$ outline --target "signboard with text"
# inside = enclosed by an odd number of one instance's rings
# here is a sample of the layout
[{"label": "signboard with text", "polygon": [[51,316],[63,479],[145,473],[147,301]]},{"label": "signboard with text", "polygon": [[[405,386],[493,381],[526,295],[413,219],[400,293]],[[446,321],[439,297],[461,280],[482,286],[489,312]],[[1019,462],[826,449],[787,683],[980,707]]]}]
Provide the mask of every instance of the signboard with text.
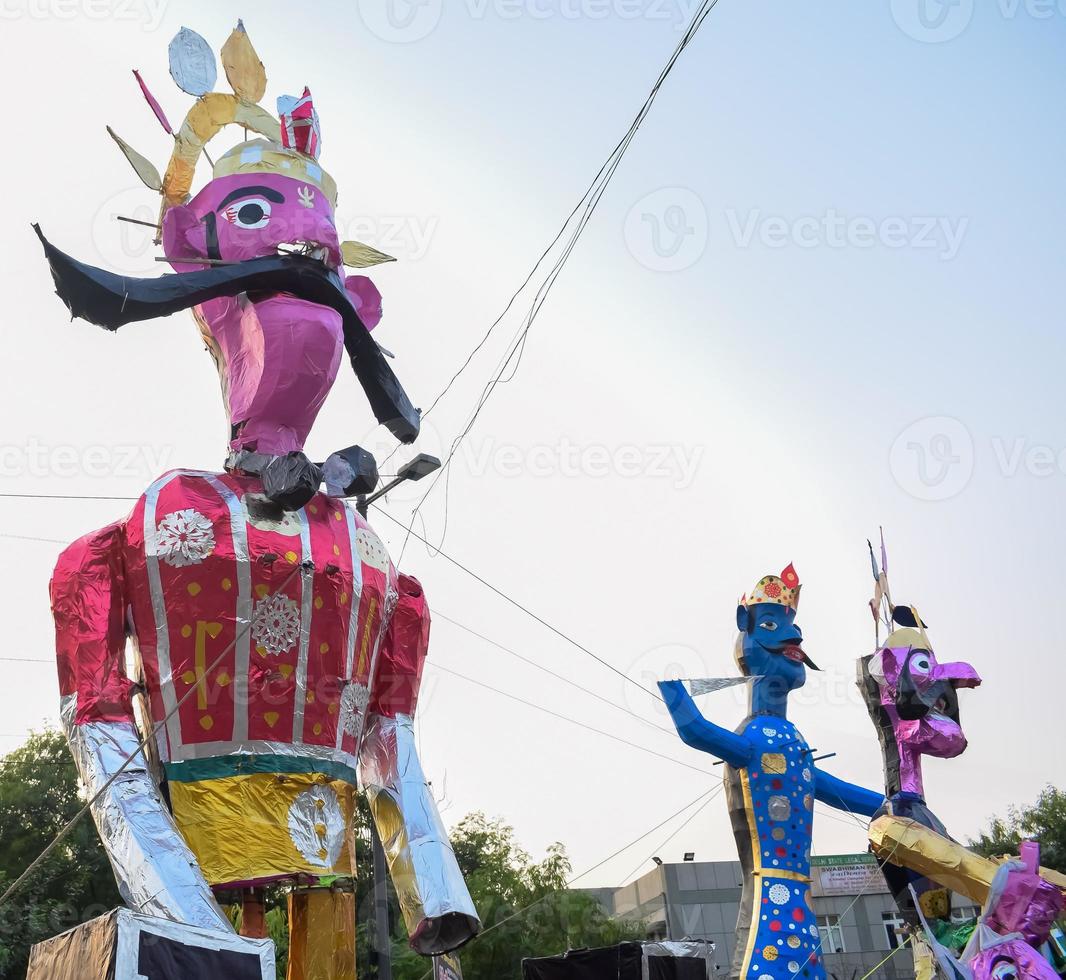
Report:
[{"label": "signboard with text", "polygon": [[811,856],[812,896],[851,896],[863,893],[888,893],[889,889],[881,873],[880,865],[871,853],[846,855]]}]

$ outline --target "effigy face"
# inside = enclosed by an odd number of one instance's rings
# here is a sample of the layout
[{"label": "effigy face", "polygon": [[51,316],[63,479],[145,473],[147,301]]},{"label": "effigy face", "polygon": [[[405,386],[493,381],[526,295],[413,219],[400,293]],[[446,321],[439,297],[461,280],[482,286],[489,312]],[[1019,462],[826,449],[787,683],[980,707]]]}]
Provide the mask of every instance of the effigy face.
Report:
[{"label": "effigy face", "polygon": [[[216,353],[231,425],[231,448],[275,454],[300,449],[337,375],[343,349],[343,322],[337,310],[285,293],[242,294],[207,301],[194,309],[206,342]],[[314,257],[335,270],[340,264],[340,253],[330,200],[316,184],[267,172],[223,176],[211,181],[189,204],[169,209],[164,222],[164,246],[176,269],[184,267],[178,258],[201,258],[237,262],[278,253],[278,245],[305,246]],[[238,159],[249,156],[283,158],[289,154],[254,144],[238,149]],[[321,175],[321,169],[307,161],[292,160],[292,164],[302,164]],[[218,162],[224,168],[229,155]]]},{"label": "effigy face", "polygon": [[235,262],[277,253],[279,245],[305,245],[330,268],[340,268],[342,260],[329,189],[333,182],[315,162],[262,139],[237,146],[218,161],[215,168],[216,175],[188,204],[169,208],[164,223],[164,248],[171,259],[189,259],[189,265],[202,258]]},{"label": "effigy face", "polygon": [[[216,298],[194,307],[206,343],[214,352],[222,379],[232,431],[231,449],[277,454],[301,449],[339,370],[344,344],[342,315],[335,309],[286,292],[263,291]],[[169,208],[163,221],[163,245],[176,271],[206,267],[203,261],[235,263],[297,251],[335,271],[342,269],[342,257],[333,211],[336,189],[331,177],[310,157],[263,139],[238,145],[215,164],[215,177],[187,204]],[[381,296],[366,276],[350,276],[343,284],[366,329],[373,329],[381,319]]]},{"label": "effigy face", "polygon": [[1055,980],[1059,976],[1045,958],[1021,939],[1003,942],[979,953],[970,963],[974,980]]},{"label": "effigy face", "polygon": [[807,679],[805,665],[816,667],[802,649],[802,632],[796,621],[801,585],[791,563],[779,576],[765,576],[758,582],[750,595],[743,598],[737,610],[738,640],[734,658],[743,675],[766,678],[762,687],[765,694],[783,700],[790,691],[802,687]]},{"label": "effigy face", "polygon": [[747,672],[757,676],[772,676],[780,678],[787,690],[797,689],[805,684],[806,678],[802,647],[802,632],[797,624],[795,611],[781,606],[769,604],[759,604],[746,610],[750,617],[751,627],[742,634],[742,656]]},{"label": "effigy face", "polygon": [[976,687],[981,681],[973,666],[963,662],[942,664],[937,661],[924,630],[917,627],[904,627],[891,632],[882,649],[870,658],[866,670],[877,687],[878,703],[887,715],[898,747],[913,753],[945,758],[955,757],[965,750],[967,743],[960,721],[957,688]]},{"label": "effigy face", "polygon": [[[37,227],[60,295],[72,313],[113,331],[127,323],[192,309],[219,372],[231,425],[230,449],[271,456],[300,451],[346,353],[377,419],[405,444],[415,440],[421,419],[370,334],[382,317],[380,293],[365,275],[343,276],[344,265],[362,270],[391,260],[389,256],[359,242],[340,242],[335,221],[336,183],[318,162],[322,136],[310,92],[278,98],[279,120],[258,105],[267,84],[263,67],[240,23],[223,48],[223,63],[234,94],[210,91],[215,81],[214,56],[204,39],[184,27],[171,44],[171,73],[181,88],[198,99],[176,132],[138,75],[143,92],[163,126],[174,138],[174,148],[165,176],[113,132],[112,136],[143,182],[163,197],[159,240],[175,272],[162,278],[138,279],[120,277],[77,261],[52,246]],[[243,126],[246,140],[214,161],[211,179],[193,196],[196,167],[206,147],[227,125]],[[249,130],[264,138],[247,140]]]}]

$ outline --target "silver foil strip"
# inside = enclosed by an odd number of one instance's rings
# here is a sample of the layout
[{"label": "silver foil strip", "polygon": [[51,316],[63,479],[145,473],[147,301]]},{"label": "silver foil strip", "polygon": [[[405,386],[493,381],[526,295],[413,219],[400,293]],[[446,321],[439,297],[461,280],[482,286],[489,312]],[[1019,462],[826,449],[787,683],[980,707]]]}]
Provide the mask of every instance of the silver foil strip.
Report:
[{"label": "silver foil strip", "polygon": [[220,909],[191,852],[177,828],[150,773],[143,753],[138,751],[140,738],[132,722],[97,722],[75,725],[76,695],[69,695],[61,701],[61,718],[79,774],[90,797],[95,796],[130,756],[137,756],[93,804],[91,811],[124,901],[136,912],[203,928],[233,933],[232,925]]},{"label": "silver foil strip", "polygon": [[714,959],[715,943],[704,940],[685,941],[666,941],[644,944],[642,952],[642,980],[651,980],[651,959],[661,957],[701,959],[705,962],[705,977],[709,980],[713,980],[716,970]]},{"label": "silver foil strip", "polygon": [[368,716],[360,753],[360,782],[367,792],[374,821],[384,849],[390,874],[414,950],[424,955],[440,954],[458,948],[477,934],[481,925],[417,755],[411,717],[405,715],[389,718],[374,714]]}]

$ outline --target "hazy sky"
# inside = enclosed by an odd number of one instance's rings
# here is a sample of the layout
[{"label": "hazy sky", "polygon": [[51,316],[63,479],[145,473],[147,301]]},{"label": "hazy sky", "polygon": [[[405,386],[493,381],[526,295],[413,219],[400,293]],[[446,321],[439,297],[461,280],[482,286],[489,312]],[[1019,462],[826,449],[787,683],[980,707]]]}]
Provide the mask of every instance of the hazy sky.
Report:
[{"label": "hazy sky", "polygon": [[[940,658],[973,662],[986,683],[961,695],[967,754],[926,764],[927,800],[957,838],[1062,777],[1062,603],[1066,437],[1062,426],[1064,153],[1063,96],[1066,5],[1035,0],[720,2],[669,80],[532,331],[518,375],[491,400],[451,471],[446,551],[646,687],[662,676],[730,676],[736,599],[761,576],[794,561],[805,587],[800,615],[810,655],[821,667],[789,712],[835,774],[880,788],[881,751],[854,685],[854,661],[873,647],[866,538],[886,526],[894,598],[919,605]],[[395,0],[304,4],[103,0],[2,0],[0,77],[11,117],[0,167],[9,200],[0,256],[7,296],[0,492],[137,496],[165,468],[220,468],[226,435],[216,376],[188,315],[127,327],[114,336],[66,317],[28,224],[37,219],[59,247],[89,261],[141,276],[160,271],[145,238],[112,214],[153,216],[156,205],[107,138],[105,123],[163,168],[170,150],[128,71],[139,68],[176,125],[192,102],[167,77],[166,43],[184,23],[219,47],[241,15],[271,78],[265,106],[309,83],[323,123],[323,164],[339,181],[341,235],[367,240],[402,260],[377,274],[387,313],[378,333],[416,404],[428,405],[520,284],[634,116],[695,4],[683,0]],[[577,871],[588,868],[720,782],[707,757],[462,630],[451,619],[665,728],[668,719],[652,700],[413,540],[403,556],[437,610],[430,661],[701,770],[675,765],[428,667],[419,729],[424,762],[453,822],[473,808],[503,817],[536,856],[554,839],[567,843]],[[47,580],[61,545],[16,537],[68,541],[124,514],[123,502],[0,500],[0,587],[7,657],[51,658]],[[0,692],[0,751],[58,714],[54,666],[7,662]],[[352,376],[343,372],[308,445],[314,456],[360,441],[384,457],[390,447]],[[421,448],[443,454],[520,323],[515,310],[427,422]],[[660,855],[723,859],[735,855],[724,803],[715,799]],[[674,821],[581,883],[618,885],[681,821]],[[816,853],[864,850],[865,834],[849,818],[816,821]],[[707,716],[732,728],[745,710],[729,691],[702,699]],[[438,540],[445,516],[442,484],[423,508],[426,536]],[[403,533],[380,515],[374,523],[398,556]],[[387,510],[407,521],[416,496],[398,493]]]}]

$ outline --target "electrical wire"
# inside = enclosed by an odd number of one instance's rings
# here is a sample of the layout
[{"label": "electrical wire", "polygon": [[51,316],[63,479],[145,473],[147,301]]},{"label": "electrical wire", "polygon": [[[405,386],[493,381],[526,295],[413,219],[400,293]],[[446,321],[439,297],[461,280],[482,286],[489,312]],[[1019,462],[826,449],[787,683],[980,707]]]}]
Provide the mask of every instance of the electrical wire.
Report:
[{"label": "electrical wire", "polygon": [[25,499],[68,500],[120,501],[136,501],[140,497],[132,496],[98,495],[52,494],[0,492],[0,498]]},{"label": "electrical wire", "polygon": [[[608,182],[634,135],[648,113],[662,85],[680,54],[688,44],[717,0],[711,0],[705,11],[698,12],[686,34],[663,70],[626,134],[615,146],[548,246],[543,251],[521,284],[511,296],[503,309],[422,415],[422,419],[427,418],[439,403],[444,398],[489,339],[521,294],[533,279],[537,271],[562,238],[576,215],[593,195],[605,172],[609,170]],[[382,462],[387,462],[401,447],[397,446]]]},{"label": "electrical wire", "polygon": [[[525,606],[496,587],[472,570],[438,548],[435,553],[476,580],[498,596],[528,615],[549,630],[626,681],[657,701],[662,703],[662,698],[570,636],[554,626]],[[406,525],[375,503],[374,509],[400,527],[406,529]],[[415,532],[414,537],[428,545],[429,542]]]},{"label": "electrical wire", "polygon": [[818,812],[828,819],[832,819],[845,825],[851,827],[856,826],[863,830],[864,832],[868,830],[869,825],[861,822],[861,818],[853,814],[851,820],[839,815],[836,810],[819,801],[815,801],[820,808]]},{"label": "electrical wire", "polygon": [[432,616],[436,619],[441,619],[491,645],[497,649],[550,676],[558,679],[593,698],[628,715],[644,725],[671,737],[676,738],[676,731],[654,723],[622,705],[598,694],[594,691],[547,667],[490,638],[437,610],[431,609]]},{"label": "electrical wire", "polygon": [[692,765],[647,747],[596,728],[585,723],[509,693],[435,662],[429,660],[428,665],[437,670],[453,676],[512,700],[550,715],[554,717],[649,754],[700,773],[704,775],[708,774],[707,769]]},{"label": "electrical wire", "polygon": [[724,787],[724,781],[692,814],[659,845],[629,873],[623,878],[618,888],[623,887],[633,880],[635,876],[645,864],[665,849],[667,845],[683,831],[720,793]]},{"label": "electrical wire", "polygon": [[[596,864],[565,882],[564,889],[569,889],[578,881],[590,874],[631,848],[653,833],[665,826],[677,817],[715,791],[715,787],[704,792],[656,825]],[[497,929],[532,910],[560,893],[556,891],[546,894],[532,903],[514,912],[483,930],[470,943],[475,943]],[[420,977],[420,980],[428,980],[432,974],[432,969]]]},{"label": "electrical wire", "polygon": [[[842,923],[847,914],[865,894],[874,879],[874,875],[870,875],[859,892],[841,913],[837,914],[838,923]],[[819,939],[817,944],[811,951],[801,965],[800,969],[806,967],[808,963],[815,962],[815,958],[821,950],[824,943],[824,936],[819,928]],[[892,850],[884,859],[878,861],[878,871],[882,872],[886,864],[890,862],[901,842],[897,841]]]},{"label": "electrical wire", "polygon": [[0,533],[0,538],[25,541],[63,545],[68,545],[71,543],[65,540],[21,535],[4,533]]},{"label": "electrical wire", "polygon": [[[718,0],[703,0],[684,34],[665,65],[628,130],[608,157],[587,191],[563,226],[564,230],[584,204],[584,209],[562,252],[537,291],[524,321],[497,370],[483,390],[473,411],[463,429],[453,442],[442,466],[412,512],[411,528],[417,514],[442,477],[450,471],[450,465],[460,445],[475,424],[481,412],[498,384],[506,384],[513,378],[520,364],[528,335],[543,305],[587,225],[590,221],[625,154],[651,109],[662,87],[681,55],[689,45]],[[472,354],[434,402],[434,407],[469,363]],[[502,314],[475,348],[474,354],[483,345],[502,318]],[[447,488],[442,535],[442,544],[447,532]],[[550,251],[563,235],[561,231],[545,254]],[[513,359],[509,378],[502,379]],[[406,537],[400,554],[406,549]],[[532,280],[532,273],[525,282]]]},{"label": "electrical wire", "polygon": [[[523,612],[579,650],[619,676],[626,682],[634,685],[650,697],[661,703],[662,698],[556,627],[464,565],[439,549],[435,549],[439,555],[503,599]],[[86,497],[75,495],[35,494],[8,494],[0,493],[0,498],[5,497],[74,500],[88,499],[113,500],[140,499],[104,496],[98,497]],[[404,523],[377,504],[371,505],[380,513],[401,528],[408,529]],[[68,542],[42,538],[32,538],[13,535],[0,534],[0,537],[12,537],[18,539],[64,544]],[[432,547],[426,538],[416,533],[413,535],[428,546]]]}]

